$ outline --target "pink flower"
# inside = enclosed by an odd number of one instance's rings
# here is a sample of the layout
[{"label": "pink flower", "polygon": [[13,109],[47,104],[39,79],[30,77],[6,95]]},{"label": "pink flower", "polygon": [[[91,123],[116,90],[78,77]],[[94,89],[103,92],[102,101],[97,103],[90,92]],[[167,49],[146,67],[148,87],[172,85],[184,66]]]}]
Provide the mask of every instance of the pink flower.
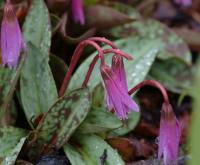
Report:
[{"label": "pink flower", "polygon": [[123,86],[127,91],[128,94],[128,88],[126,79],[126,75],[124,67],[123,58],[123,57],[116,55],[115,54],[112,58],[112,70],[115,72]]},{"label": "pink flower", "polygon": [[74,20],[76,23],[81,23],[79,24],[84,25],[85,21],[85,18],[83,10],[82,0],[72,0],[71,3],[72,12]]},{"label": "pink flower", "polygon": [[168,165],[172,163],[177,160],[178,156],[179,143],[180,139],[181,133],[180,125],[176,117],[170,104],[168,103],[163,103],[161,113],[160,129],[159,134],[159,142],[158,157],[159,159],[163,156],[164,161],[165,165]]},{"label": "pink flower", "polygon": [[192,4],[192,0],[174,0],[175,2],[176,3],[182,6],[186,7],[191,5]]},{"label": "pink flower", "polygon": [[24,44],[20,28],[17,18],[13,10],[13,7],[9,0],[7,1],[4,7],[4,12],[3,19],[1,27],[1,41],[2,59],[3,65],[8,65],[8,67],[12,68],[17,66],[19,57],[21,51],[23,47],[24,49]]},{"label": "pink flower", "polygon": [[[139,108],[138,106],[132,99],[128,94],[127,86],[124,86],[124,85],[120,79],[120,77],[118,73],[122,73],[121,76],[125,78],[122,72],[120,71],[121,67],[120,67],[116,69],[111,68],[108,66],[104,64],[102,64],[100,68],[101,73],[104,83],[107,94],[107,99],[106,99],[109,110],[110,110],[114,109],[115,113],[118,117],[118,118],[123,120],[126,119],[127,119],[127,114],[132,110],[139,112]],[[116,67],[114,63],[114,68]]]}]

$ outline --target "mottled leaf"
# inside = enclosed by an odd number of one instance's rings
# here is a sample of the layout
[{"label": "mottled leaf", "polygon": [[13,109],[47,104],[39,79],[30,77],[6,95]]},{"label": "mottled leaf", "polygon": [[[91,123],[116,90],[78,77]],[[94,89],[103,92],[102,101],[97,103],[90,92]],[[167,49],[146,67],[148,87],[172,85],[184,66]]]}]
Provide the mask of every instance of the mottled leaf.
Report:
[{"label": "mottled leaf", "polygon": [[71,94],[71,96],[76,98],[77,96],[77,100],[73,102],[72,100],[71,105],[69,108],[71,107],[71,112],[68,117],[62,125],[57,134],[57,138],[56,145],[58,148],[62,147],[63,144],[67,142],[70,137],[76,129],[83,121],[87,115],[90,109],[90,97],[89,90],[87,89],[83,89],[75,91]]},{"label": "mottled leaf", "polygon": [[3,103],[3,101],[8,94],[12,84],[11,82],[13,78],[14,76],[15,78],[15,72],[16,74],[15,70],[9,69],[10,68],[5,68],[1,67],[0,70],[0,105],[4,104]]},{"label": "mottled leaf", "polygon": [[29,122],[33,119],[37,117],[39,115],[48,111],[48,110],[57,99],[57,92],[55,83],[48,63],[45,59],[46,59],[42,52],[37,49],[34,45],[30,44],[28,44],[28,55],[24,65],[23,68],[20,81],[20,93],[21,99],[25,114]]},{"label": "mottled leaf", "polygon": [[181,59],[182,60],[186,63],[189,64],[191,63],[191,54],[188,47],[184,42],[176,33],[171,30],[165,25],[155,20],[150,19],[143,21],[145,20],[136,21],[132,23],[126,24],[123,26],[112,29],[110,33],[111,34],[116,37],[130,37],[131,34],[133,37],[138,36],[142,38],[149,39],[149,42],[155,42],[156,45],[157,43],[157,48],[159,48],[159,55],[158,57],[162,59],[167,59],[174,56]]},{"label": "mottled leaf", "polygon": [[6,125],[10,123],[8,118],[10,118],[10,116],[8,116],[11,112],[8,110],[12,109],[12,103],[11,103],[13,95],[14,92],[20,75],[26,57],[25,54],[22,54],[20,61],[16,69],[11,69],[4,67],[0,67],[0,125]]},{"label": "mottled leaf", "polygon": [[38,48],[40,48],[43,53],[42,55],[45,57],[45,61],[47,59],[48,62],[48,58],[51,41],[51,32],[49,15],[48,10],[43,0],[35,0],[33,1],[32,2],[31,7],[27,16],[25,22],[23,26],[23,34],[26,41],[27,42],[31,42]]},{"label": "mottled leaf", "polygon": [[[85,118],[89,111],[90,107],[90,97],[89,92],[87,88],[83,88],[85,89],[79,89],[72,92],[68,95],[64,97],[59,99],[51,108],[41,120],[37,128],[37,140],[35,143],[36,148],[37,152],[44,152],[46,151],[41,150],[47,148],[48,144],[50,148],[54,144],[56,148],[60,148],[63,144],[67,142],[70,137],[76,129],[81,123]],[[43,146],[46,146],[46,147],[43,148]]]},{"label": "mottled leaf", "polygon": [[89,165],[96,164],[101,165],[99,164],[114,165],[123,165],[125,164],[117,152],[108,145],[103,139],[98,136],[90,134],[86,135],[85,133],[85,135],[77,136],[75,138],[79,145],[76,148],[81,155],[82,153],[83,160],[84,158],[86,162],[90,162]]},{"label": "mottled leaf", "polygon": [[156,60],[156,61],[151,69],[149,74],[151,79],[155,79],[162,83],[162,84],[166,86],[167,89],[173,92],[180,93],[184,90],[186,90],[190,88],[192,83],[193,73],[193,69],[195,69],[191,66],[188,66],[182,61],[178,59],[174,58],[166,60],[163,61],[161,60]]},{"label": "mottled leaf", "polygon": [[17,157],[25,141],[26,137],[26,131],[22,129],[13,127],[2,127],[4,128],[0,128],[0,164],[3,165],[14,165]]},{"label": "mottled leaf", "polygon": [[77,132],[82,133],[98,133],[107,132],[116,129],[120,127],[122,127],[122,123],[115,115],[103,108],[92,108],[92,109],[84,121],[80,126],[77,131]]}]

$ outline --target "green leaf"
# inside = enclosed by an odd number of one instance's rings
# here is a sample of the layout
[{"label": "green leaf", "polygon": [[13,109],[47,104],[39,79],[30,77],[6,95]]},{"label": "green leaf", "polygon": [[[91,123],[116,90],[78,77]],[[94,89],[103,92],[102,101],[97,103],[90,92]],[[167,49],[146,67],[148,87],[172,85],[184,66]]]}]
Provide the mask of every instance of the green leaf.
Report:
[{"label": "green leaf", "polygon": [[70,161],[71,164],[74,165],[91,165],[90,162],[85,162],[85,161],[80,153],[75,150],[75,148],[68,144],[65,144],[63,148],[65,153]]},{"label": "green leaf", "polygon": [[25,21],[23,28],[23,35],[26,41],[26,42],[30,42],[34,44],[37,48],[40,48],[43,53],[42,55],[48,60],[49,51],[51,42],[51,32],[49,15],[48,10],[43,0],[33,0],[32,3],[31,7]]},{"label": "green leaf", "polygon": [[139,12],[134,8],[127,4],[116,2],[111,2],[113,1],[107,3],[110,4],[111,7],[117,10],[122,13],[126,14],[127,15],[133,19],[136,20],[141,18],[139,17],[141,17]]},{"label": "green leaf", "polygon": [[[37,128],[37,135],[38,139],[37,140],[36,145],[39,149],[43,146],[48,145],[51,141],[56,147],[57,148],[61,148],[63,144],[67,142],[70,137],[76,129],[82,122],[85,118],[89,111],[90,107],[90,96],[89,92],[87,88],[83,88],[85,89],[79,89],[72,92],[68,95],[64,97],[59,99],[51,108],[46,114],[40,122],[40,123]],[[52,142],[52,138],[54,138],[55,136],[55,138],[54,142]]]},{"label": "green leaf", "polygon": [[[114,165],[125,165],[125,164],[119,155],[116,150],[112,149],[103,139],[98,136],[91,134],[85,135],[87,134],[79,136],[74,137],[78,143],[79,144],[81,144],[76,148],[78,151],[89,165],[96,164],[101,165],[99,164]],[[101,162],[101,158],[106,155],[106,157],[105,162]]]},{"label": "green leaf", "polygon": [[94,5],[86,7],[85,10],[86,26],[90,28],[95,28],[99,30],[101,30],[109,28],[127,23],[132,22],[133,20],[132,18],[127,15],[120,12],[110,7],[101,5],[97,4],[99,5]]},{"label": "green leaf", "polygon": [[65,63],[62,59],[57,56],[51,54],[50,57],[49,65],[50,65],[53,76],[56,83],[57,88],[61,88],[59,87],[61,86],[66,73],[68,69],[67,65]]},{"label": "green leaf", "polygon": [[110,135],[115,136],[119,136],[124,135],[133,130],[137,125],[139,121],[140,117],[140,113],[133,111],[128,115],[128,118],[126,122],[123,126],[124,127],[117,128],[119,129],[113,130],[110,134]]},{"label": "green leaf", "polygon": [[4,126],[9,124],[9,121],[7,121],[6,116],[10,113],[9,111],[11,107],[10,105],[13,103],[11,103],[13,95],[13,94],[15,90],[20,74],[22,69],[22,67],[24,64],[25,58],[26,58],[25,54],[22,54],[20,61],[16,69],[12,69],[6,68],[4,67],[0,68],[0,125],[4,125]]},{"label": "green leaf", "polygon": [[0,90],[1,88],[0,93],[0,105],[2,105],[5,98],[8,94],[11,87],[12,83],[10,83],[15,76],[16,72],[14,69],[5,68],[1,67],[0,70]]},{"label": "green leaf", "polygon": [[136,21],[132,23],[126,24],[123,26],[115,28],[113,28],[110,32],[112,35],[119,38],[124,37],[129,37],[132,35],[133,37],[137,36],[142,38],[149,39],[149,42],[157,42],[157,48],[159,48],[159,55],[158,57],[162,59],[167,59],[172,57],[176,57],[181,59],[182,60],[187,64],[191,64],[191,55],[190,51],[188,47],[184,42],[176,33],[171,30],[165,25],[155,20],[149,19],[148,20],[144,20]]},{"label": "green leaf", "polygon": [[102,84],[101,83],[97,85],[94,89],[92,93],[92,107],[96,107],[94,108],[98,107],[101,107],[105,105],[105,99],[104,101],[105,95],[104,88]]},{"label": "green leaf", "polygon": [[[124,62],[127,78],[128,85],[129,89],[133,87],[139,83],[140,82],[144,80],[158,52],[157,44],[159,43],[155,42],[152,42],[148,40],[139,38],[137,37],[133,37],[135,38],[128,38],[119,40],[114,43],[118,46],[119,50],[120,49],[132,56],[135,59],[131,61],[124,60]],[[82,63],[76,71],[71,80],[69,85],[69,89],[75,89],[81,86],[82,83],[89,66],[96,53],[94,53]],[[99,61],[98,61],[92,73],[88,86],[91,91],[100,83],[101,83],[101,77],[99,69]],[[111,55],[106,55],[105,58],[107,63],[111,63]]]},{"label": "green leaf", "polygon": [[199,129],[200,121],[200,103],[199,99],[200,101],[200,63],[198,63],[198,69],[196,71],[196,76],[194,86],[192,92],[194,98],[193,111],[191,122],[192,122],[190,132],[191,133],[190,136],[191,154],[191,158],[193,158],[189,161],[189,165],[195,165],[199,163],[196,163],[200,161],[199,152],[200,145],[199,141],[200,137],[200,133]]},{"label": "green leaf", "polygon": [[0,7],[3,8],[4,2],[4,0],[0,0]]},{"label": "green leaf", "polygon": [[185,63],[179,59],[175,58],[170,58],[172,59],[164,60],[156,60],[154,64],[151,69],[149,74],[151,78],[155,79],[165,85],[167,89],[173,92],[180,93],[184,90],[186,90],[190,88],[192,83],[193,73],[193,71],[194,67],[185,65]]},{"label": "green leaf", "polygon": [[88,6],[91,5],[98,3],[97,2],[97,0],[84,0],[84,5]]},{"label": "green leaf", "polygon": [[20,93],[21,99],[25,114],[29,122],[41,114],[47,112],[49,109],[57,99],[57,92],[55,83],[48,63],[45,59],[46,59],[42,52],[39,51],[34,45],[30,44],[28,44],[28,55],[24,65],[23,68],[20,81]]},{"label": "green leaf", "polygon": [[21,150],[22,147],[25,141],[26,137],[26,131],[22,129],[13,127],[2,127],[4,128],[0,128],[0,164],[3,165],[14,165],[18,155]]},{"label": "green leaf", "polygon": [[110,112],[109,112],[104,108],[92,108],[92,109],[84,121],[80,126],[77,131],[77,132],[82,133],[98,133],[107,132],[117,128],[122,127],[122,123],[115,115]]},{"label": "green leaf", "polygon": [[[67,108],[71,108],[71,112],[68,117],[62,125],[61,129],[59,129],[57,136],[56,146],[58,148],[62,147],[63,144],[66,143],[71,136],[77,128],[83,121],[87,115],[90,109],[91,103],[89,91],[88,89],[79,89],[81,90],[74,91],[69,97],[71,96],[75,101],[73,102],[71,102],[71,106]],[[77,100],[78,98],[79,96],[79,100]],[[69,101],[69,98],[68,99]]]}]

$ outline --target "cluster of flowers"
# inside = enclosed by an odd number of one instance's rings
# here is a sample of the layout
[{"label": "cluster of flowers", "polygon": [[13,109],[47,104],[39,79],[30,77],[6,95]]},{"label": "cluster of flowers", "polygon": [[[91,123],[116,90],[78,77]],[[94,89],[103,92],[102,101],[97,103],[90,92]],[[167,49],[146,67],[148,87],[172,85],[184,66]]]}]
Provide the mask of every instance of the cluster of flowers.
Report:
[{"label": "cluster of flowers", "polygon": [[[158,158],[164,157],[164,163],[168,164],[177,160],[180,137],[181,131],[179,123],[169,102],[168,96],[166,91],[164,87],[158,82],[154,80],[148,80],[144,81],[133,88],[129,92],[127,84],[126,75],[123,61],[123,57],[129,60],[132,60],[132,57],[118,49],[112,42],[104,38],[97,37],[93,37],[88,39],[81,42],[77,47],[72,57],[70,65],[67,73],[64,79],[63,83],[59,92],[60,97],[63,96],[68,85],[72,74],[75,67],[82,53],[85,46],[90,45],[97,49],[98,53],[94,58],[90,65],[84,81],[82,85],[86,87],[90,77],[93,69],[97,61],[100,59],[100,71],[103,81],[105,87],[106,95],[106,101],[108,109],[113,112],[114,111],[117,117],[122,120],[126,120],[128,118],[128,114],[133,110],[139,113],[139,108],[137,104],[133,101],[130,95],[138,89],[145,85],[148,85],[156,87],[160,90],[163,96],[164,100],[161,111],[160,129],[159,136],[159,140],[158,147],[159,145]],[[13,7],[9,0],[7,0],[4,9],[4,14],[1,29],[1,39],[2,59],[3,65],[14,69],[17,65],[20,53],[25,48],[25,44],[22,36],[17,18],[13,10]],[[104,56],[109,53],[113,54],[111,67],[105,63]],[[98,42],[108,44],[112,48],[103,50],[98,44]]]},{"label": "cluster of flowers", "polygon": [[[178,156],[179,143],[181,134],[181,130],[179,122],[176,117],[170,104],[166,90],[160,83],[154,80],[146,80],[140,83],[128,91],[126,76],[123,59],[132,60],[132,57],[118,49],[112,42],[104,38],[97,37],[93,37],[88,39],[81,42],[77,47],[72,57],[70,65],[67,73],[65,77],[59,93],[60,96],[63,96],[68,85],[73,71],[82,53],[85,46],[90,45],[97,49],[98,53],[93,59],[86,74],[82,87],[88,86],[87,84],[98,59],[100,59],[100,71],[103,81],[106,93],[106,103],[108,110],[115,113],[117,117],[121,120],[125,120],[128,118],[128,114],[132,111],[139,112],[139,108],[137,104],[133,101],[130,95],[136,91],[140,88],[145,85],[149,85],[158,88],[161,92],[163,96],[164,102],[162,106],[161,112],[160,129],[159,133],[158,154],[159,159],[163,158],[166,165],[176,161]],[[111,67],[105,63],[104,55],[109,54],[113,54]],[[98,42],[107,44],[112,47],[109,49],[102,49],[98,44]]]}]

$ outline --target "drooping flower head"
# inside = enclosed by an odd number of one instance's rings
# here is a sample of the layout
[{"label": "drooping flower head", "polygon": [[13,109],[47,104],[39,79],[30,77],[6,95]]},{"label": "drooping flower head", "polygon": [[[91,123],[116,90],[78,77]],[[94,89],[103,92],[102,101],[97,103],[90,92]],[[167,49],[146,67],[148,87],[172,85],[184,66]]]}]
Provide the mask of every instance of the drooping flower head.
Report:
[{"label": "drooping flower head", "polygon": [[71,0],[71,7],[74,20],[76,23],[81,23],[79,24],[84,25],[85,21],[85,15],[84,17],[83,7],[82,0]]},{"label": "drooping flower head", "polygon": [[158,153],[158,157],[160,160],[162,156],[163,157],[165,165],[168,165],[172,163],[177,160],[178,156],[179,143],[181,134],[181,130],[179,122],[176,117],[170,104],[168,103],[163,103],[161,113],[160,129],[159,134],[159,141],[158,145],[159,145]]},{"label": "drooping flower head", "polygon": [[132,110],[136,111],[137,112],[139,111],[139,107],[138,106],[132,99],[128,94],[128,91],[120,79],[120,78],[117,72],[120,70],[114,70],[105,64],[102,64],[100,68],[101,73],[104,83],[107,95],[106,98],[107,103],[109,110],[110,110],[114,109],[115,113],[118,117],[118,118],[123,120],[126,119],[127,119],[127,114]]},{"label": "drooping flower head", "polygon": [[22,36],[19,24],[16,16],[14,12],[13,7],[9,0],[8,0],[5,5],[4,8],[4,13],[1,28],[1,43],[2,59],[3,65],[8,65],[8,67],[12,68],[17,66],[21,50],[25,47]]}]

